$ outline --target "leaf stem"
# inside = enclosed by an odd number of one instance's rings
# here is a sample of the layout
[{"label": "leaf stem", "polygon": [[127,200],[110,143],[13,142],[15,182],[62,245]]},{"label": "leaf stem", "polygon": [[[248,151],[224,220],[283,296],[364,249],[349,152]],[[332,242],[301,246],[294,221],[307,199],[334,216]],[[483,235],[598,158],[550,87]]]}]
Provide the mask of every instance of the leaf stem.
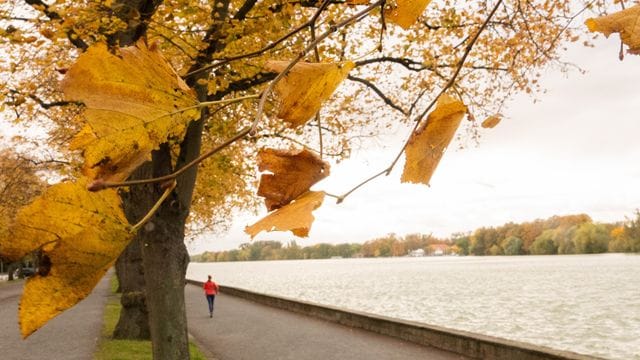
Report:
[{"label": "leaf stem", "polygon": [[181,108],[172,112],[164,114],[153,119],[149,121],[151,122],[160,119],[164,117],[171,116],[190,110],[194,109],[198,109],[209,106],[214,105],[225,104],[230,104],[243,101],[249,99],[254,99],[258,98],[261,94],[254,94],[230,99],[225,99],[213,101],[198,102],[196,105],[189,106],[187,107]]}]

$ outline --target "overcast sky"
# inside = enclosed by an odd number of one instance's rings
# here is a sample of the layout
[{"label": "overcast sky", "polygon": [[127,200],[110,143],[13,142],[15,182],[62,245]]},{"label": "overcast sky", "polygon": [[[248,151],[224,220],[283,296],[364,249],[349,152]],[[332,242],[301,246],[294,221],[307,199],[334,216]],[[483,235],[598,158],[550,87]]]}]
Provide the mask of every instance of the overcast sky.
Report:
[{"label": "overcast sky", "polygon": [[[504,113],[505,118],[496,128],[482,131],[480,145],[457,150],[455,144],[445,154],[431,181],[431,186],[400,184],[399,179],[403,164],[398,164],[392,175],[380,178],[352,194],[341,205],[336,205],[334,199],[327,197],[323,206],[314,212],[315,220],[308,238],[299,239],[288,233],[261,233],[254,240],[296,241],[303,246],[319,243],[362,242],[387,234],[430,233],[444,237],[456,232],[467,232],[483,226],[498,226],[511,221],[521,222],[563,214],[587,213],[596,221],[608,222],[622,220],[640,206],[640,88],[640,57],[627,55],[622,62],[618,60],[619,39],[616,34],[609,39],[599,38],[595,48],[576,47],[566,54],[565,59],[581,66],[587,73],[583,75],[576,71],[565,74],[551,68],[541,81],[548,91],[538,96],[541,101],[534,104],[530,96],[516,96]],[[401,144],[397,142],[384,149],[373,147],[332,168],[331,176],[312,188],[340,195],[359,182],[388,166]],[[190,253],[231,249],[251,239],[242,230],[264,215],[264,211],[257,216],[250,214],[238,214],[230,231],[222,236],[202,236],[188,243]]]}]

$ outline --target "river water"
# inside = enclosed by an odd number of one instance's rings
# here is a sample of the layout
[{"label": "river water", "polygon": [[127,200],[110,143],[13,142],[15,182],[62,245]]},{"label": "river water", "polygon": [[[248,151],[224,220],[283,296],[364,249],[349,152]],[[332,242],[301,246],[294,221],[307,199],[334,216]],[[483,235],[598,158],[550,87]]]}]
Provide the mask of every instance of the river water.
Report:
[{"label": "river water", "polygon": [[186,278],[203,281],[211,273],[219,284],[381,315],[505,338],[612,359],[640,359],[640,255],[605,254],[601,255],[486,257],[441,257],[306,260],[213,263],[191,263]]}]

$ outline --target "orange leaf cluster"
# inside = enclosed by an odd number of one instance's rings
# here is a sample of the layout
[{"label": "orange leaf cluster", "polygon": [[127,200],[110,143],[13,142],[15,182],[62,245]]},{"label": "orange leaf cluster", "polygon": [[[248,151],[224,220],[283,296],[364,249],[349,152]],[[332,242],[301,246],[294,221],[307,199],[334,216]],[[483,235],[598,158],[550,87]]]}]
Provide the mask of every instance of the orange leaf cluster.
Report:
[{"label": "orange leaf cluster", "polygon": [[271,213],[253,225],[246,227],[245,231],[253,238],[261,231],[291,231],[297,236],[306,237],[314,219],[311,213],[322,204],[325,192],[314,192],[308,191],[312,185],[329,175],[329,164],[307,149],[292,151],[272,149],[264,149],[259,152],[258,157],[259,170],[270,172],[262,174],[258,191],[258,195],[265,197],[265,203],[267,208]]},{"label": "orange leaf cluster", "polygon": [[[303,125],[319,111],[323,102],[330,98],[339,85],[347,76],[350,71],[355,65],[352,61],[338,63],[298,63],[294,65],[282,80],[277,83],[275,90],[278,95],[280,103],[277,116],[287,122],[292,129]],[[268,61],[265,65],[265,69],[276,72],[281,72],[289,65],[289,61]]]},{"label": "orange leaf cluster", "polygon": [[421,126],[411,137],[405,150],[406,161],[401,180],[402,182],[421,183],[429,185],[430,180],[439,162],[452,139],[459,125],[467,110],[466,106],[460,101],[445,94],[438,99],[435,109],[428,115],[426,123]]},{"label": "orange leaf cluster", "polygon": [[312,185],[329,175],[329,164],[321,159],[316,155],[306,149],[296,151],[292,151],[273,149],[262,149],[258,155],[258,165],[260,171],[268,171],[271,173],[262,173],[257,194],[264,197],[267,209],[271,211],[286,205],[309,190]]}]

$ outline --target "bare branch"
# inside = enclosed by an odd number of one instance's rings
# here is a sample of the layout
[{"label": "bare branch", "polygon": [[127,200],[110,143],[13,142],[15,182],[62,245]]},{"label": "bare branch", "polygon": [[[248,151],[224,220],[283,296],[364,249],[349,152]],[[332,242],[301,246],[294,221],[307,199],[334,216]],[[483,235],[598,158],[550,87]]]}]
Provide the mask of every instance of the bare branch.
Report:
[{"label": "bare branch", "polygon": [[[320,35],[304,49],[300,53],[297,57],[293,59],[285,69],[277,75],[275,79],[271,82],[261,97],[253,124],[251,126],[251,131],[253,134],[263,114],[263,111],[267,96],[269,95],[275,86],[291,69],[297,63],[320,42],[339,29],[359,20],[367,15],[386,0],[379,0],[354,15],[347,18],[330,27],[327,31]],[[310,24],[314,23],[321,12],[316,12],[310,21]]]},{"label": "bare branch", "polygon": [[227,147],[248,135],[251,129],[247,127],[236,134],[236,135],[210,150],[202,154],[198,157],[174,172],[168,175],[155,178],[120,182],[108,182],[100,180],[97,180],[89,186],[91,191],[97,191],[108,188],[114,188],[135,185],[139,185],[165,182],[174,180],[189,169],[197,165],[204,160]]},{"label": "bare branch", "polygon": [[[416,117],[414,126],[411,132],[413,134],[431,109],[435,104],[438,98],[453,86],[468,56],[479,37],[497,10],[502,5],[502,0],[498,0],[485,21],[478,30],[467,46],[463,55],[459,61],[456,70],[447,83],[422,113]],[[390,166],[370,177],[342,195],[337,197],[337,203],[341,203],[350,194],[367,183],[383,175],[389,175],[405,150],[408,145],[410,137],[404,144],[396,157],[392,162]]]},{"label": "bare branch", "polygon": [[347,78],[352,81],[361,83],[368,87],[373,91],[388,105],[394,109],[400,112],[404,115],[408,115],[408,112],[398,105],[397,105],[389,98],[378,88],[371,82],[365,79],[364,79],[350,75]]}]

